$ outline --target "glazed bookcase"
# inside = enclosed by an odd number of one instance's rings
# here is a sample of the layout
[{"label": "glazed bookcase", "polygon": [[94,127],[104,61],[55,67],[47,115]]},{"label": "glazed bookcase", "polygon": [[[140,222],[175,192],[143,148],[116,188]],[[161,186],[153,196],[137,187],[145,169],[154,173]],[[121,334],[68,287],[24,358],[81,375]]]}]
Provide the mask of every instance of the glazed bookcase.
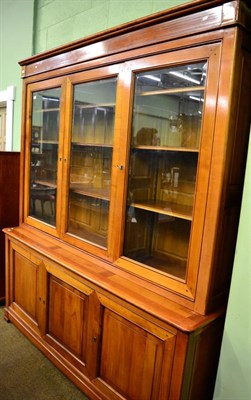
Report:
[{"label": "glazed bookcase", "polygon": [[251,92],[250,21],[247,3],[240,1],[199,0],[121,26],[32,57],[21,62],[23,83],[23,102],[20,213],[19,227],[6,228],[6,318],[14,322],[52,361],[92,399],[208,399],[212,398],[231,275],[240,208],[250,121]]}]

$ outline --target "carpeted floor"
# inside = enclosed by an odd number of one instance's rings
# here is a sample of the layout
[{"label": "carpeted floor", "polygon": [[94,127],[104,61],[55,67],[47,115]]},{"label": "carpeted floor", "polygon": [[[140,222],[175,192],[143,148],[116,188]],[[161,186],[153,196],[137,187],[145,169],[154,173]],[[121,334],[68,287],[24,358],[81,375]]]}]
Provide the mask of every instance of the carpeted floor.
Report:
[{"label": "carpeted floor", "polygon": [[12,324],[7,322],[3,319],[4,309],[0,306],[0,400],[88,400],[86,396],[75,387],[47,358]]}]

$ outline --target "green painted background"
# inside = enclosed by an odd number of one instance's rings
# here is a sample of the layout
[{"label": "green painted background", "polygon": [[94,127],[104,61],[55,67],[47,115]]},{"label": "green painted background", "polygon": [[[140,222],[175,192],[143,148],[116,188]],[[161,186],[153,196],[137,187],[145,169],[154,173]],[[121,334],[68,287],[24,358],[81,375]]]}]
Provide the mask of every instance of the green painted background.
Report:
[{"label": "green painted background", "polygon": [[16,99],[14,103],[13,140],[13,150],[20,150],[20,144],[21,104],[22,90],[22,83],[20,77],[20,67],[18,63],[19,60],[30,56],[32,52],[32,40],[33,18],[33,0],[0,0],[0,91],[6,90],[8,86],[16,86]]},{"label": "green painted background", "polygon": [[[14,150],[18,150],[20,141],[21,89],[20,69],[17,61],[35,54],[83,37],[149,14],[187,2],[182,0],[65,0],[0,0],[0,91],[11,85],[17,86],[17,94],[15,103],[14,126]],[[251,284],[251,143],[250,145],[238,239],[236,250],[233,275],[226,322],[215,391],[214,400],[251,400],[251,385],[250,381],[251,371],[251,298],[250,290]]]},{"label": "green painted background", "polygon": [[141,0],[139,1],[133,0],[42,0],[35,0],[35,13],[34,46],[35,53],[69,42],[106,29],[152,13],[154,13],[170,7],[188,2],[183,0]]}]

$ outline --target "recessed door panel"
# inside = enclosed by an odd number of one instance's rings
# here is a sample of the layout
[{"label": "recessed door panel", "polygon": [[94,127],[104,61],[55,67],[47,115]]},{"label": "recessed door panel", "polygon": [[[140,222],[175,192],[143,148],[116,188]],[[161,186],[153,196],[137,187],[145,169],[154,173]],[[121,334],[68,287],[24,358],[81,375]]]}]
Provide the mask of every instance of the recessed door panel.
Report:
[{"label": "recessed door panel", "polygon": [[[114,389],[126,399],[135,400],[158,400],[167,398],[169,390],[169,377],[168,368],[170,368],[173,355],[174,335],[164,333],[162,338],[151,332],[154,328],[153,324],[148,325],[150,331],[114,312],[105,308],[102,329],[102,345],[100,361],[100,378]],[[163,367],[164,358],[166,363],[164,371]],[[166,373],[165,380],[162,376]]]},{"label": "recessed door panel", "polygon": [[84,294],[58,279],[50,274],[49,283],[49,306],[48,325],[46,339],[68,359],[72,362],[77,364],[82,369],[86,361],[86,329],[88,310],[88,297]]}]

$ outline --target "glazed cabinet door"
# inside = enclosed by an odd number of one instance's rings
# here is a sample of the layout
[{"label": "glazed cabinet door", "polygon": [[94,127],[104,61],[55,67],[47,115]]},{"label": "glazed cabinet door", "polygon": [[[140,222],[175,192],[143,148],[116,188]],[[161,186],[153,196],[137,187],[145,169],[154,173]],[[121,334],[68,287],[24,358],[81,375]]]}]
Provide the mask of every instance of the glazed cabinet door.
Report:
[{"label": "glazed cabinet door", "polygon": [[70,99],[69,111],[66,117],[66,130],[69,134],[69,140],[64,149],[64,170],[63,180],[65,184],[63,189],[62,206],[64,218],[62,228],[62,236],[65,241],[90,252],[103,257],[110,257],[113,245],[111,238],[113,227],[112,217],[114,205],[116,205],[115,180],[116,168],[114,166],[118,151],[119,129],[119,120],[117,115],[122,106],[120,82],[121,66],[116,65],[75,74],[67,78],[67,99]]},{"label": "glazed cabinet door", "polygon": [[100,388],[106,394],[108,398],[116,399],[139,400],[163,400],[168,398],[176,337],[174,333],[167,330],[153,323],[131,311],[107,299],[103,295],[98,295],[100,301],[102,305],[102,315],[100,345],[98,376],[94,381],[95,385]]},{"label": "glazed cabinet door", "polygon": [[195,299],[197,275],[199,267],[200,251],[207,200],[211,153],[213,144],[214,118],[217,101],[217,91],[220,55],[220,45],[213,44],[207,46],[149,57],[127,63],[133,75],[134,93],[131,112],[130,145],[127,176],[126,212],[124,218],[123,247],[120,251],[121,257],[117,260],[117,264],[158,284],[181,294],[191,301]]},{"label": "glazed cabinet door", "polygon": [[46,270],[43,260],[37,254],[32,252],[27,248],[15,243],[15,242],[8,241],[7,250],[7,276],[11,276],[11,280],[7,280],[8,284],[6,288],[6,303],[9,307],[9,309],[14,311],[18,317],[26,323],[29,328],[39,335],[44,329],[45,324],[46,306],[47,305]]},{"label": "glazed cabinet door", "polygon": [[65,78],[57,78],[47,82],[27,84],[27,102],[28,116],[25,122],[26,136],[25,149],[24,200],[24,221],[49,233],[58,237],[61,219],[59,218],[61,206],[60,196],[61,192],[61,183],[62,150],[64,131],[65,97]]}]

